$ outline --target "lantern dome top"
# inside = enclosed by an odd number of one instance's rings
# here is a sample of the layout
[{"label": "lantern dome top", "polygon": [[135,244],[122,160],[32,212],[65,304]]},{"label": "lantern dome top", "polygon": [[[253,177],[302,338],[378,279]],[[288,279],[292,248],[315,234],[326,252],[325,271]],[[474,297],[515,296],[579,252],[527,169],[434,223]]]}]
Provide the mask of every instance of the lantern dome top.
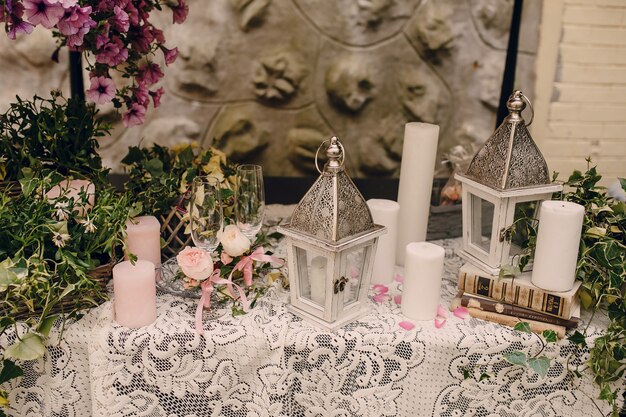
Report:
[{"label": "lantern dome top", "polygon": [[335,244],[381,228],[374,224],[371,213],[362,195],[346,173],[344,167],[344,148],[336,136],[321,144],[329,143],[326,153],[328,158],[323,171],[318,170],[321,175],[301,200],[293,213],[290,225],[286,227],[289,231],[304,234],[327,243]]},{"label": "lantern dome top", "polygon": [[529,101],[520,90],[515,90],[506,103],[510,113],[474,157],[467,170],[465,176],[487,186],[497,190],[505,190],[541,186],[551,184],[547,163],[533,140],[527,128],[532,122],[532,115],[530,121],[527,125],[521,114]]}]

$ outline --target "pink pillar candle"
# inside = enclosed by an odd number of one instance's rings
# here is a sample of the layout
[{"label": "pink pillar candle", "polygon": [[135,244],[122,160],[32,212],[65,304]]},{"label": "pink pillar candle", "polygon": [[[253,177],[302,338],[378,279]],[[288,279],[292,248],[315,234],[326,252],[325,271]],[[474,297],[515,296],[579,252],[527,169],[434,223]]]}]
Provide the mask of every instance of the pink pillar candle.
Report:
[{"label": "pink pillar candle", "polygon": [[[74,211],[80,216],[85,216],[85,211],[89,211],[93,206],[95,202],[95,186],[91,181],[75,179],[73,180],[66,180],[51,188],[46,194],[46,198],[52,202],[61,196],[64,196],[68,199],[74,199]],[[83,204],[81,197],[81,193],[86,193],[87,201]]]},{"label": "pink pillar candle", "polygon": [[[128,221],[126,225],[127,233],[127,251],[137,256],[137,259],[150,261],[158,268],[161,263],[160,230],[161,226],[158,220],[153,216],[139,216]],[[127,255],[124,259],[128,259]]]},{"label": "pink pillar candle", "polygon": [[124,261],[116,265],[113,269],[114,301],[115,319],[118,324],[132,328],[138,328],[146,326],[154,322],[156,318],[156,296],[155,273],[155,265],[151,262],[144,260],[138,260],[134,265],[129,261]]}]

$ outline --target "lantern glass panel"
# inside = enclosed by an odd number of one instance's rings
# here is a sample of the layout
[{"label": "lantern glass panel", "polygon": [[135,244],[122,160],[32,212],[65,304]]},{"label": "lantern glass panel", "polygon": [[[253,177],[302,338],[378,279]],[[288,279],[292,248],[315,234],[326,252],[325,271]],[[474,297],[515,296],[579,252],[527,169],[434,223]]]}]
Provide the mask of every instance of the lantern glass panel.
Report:
[{"label": "lantern glass panel", "polygon": [[325,288],[327,272],[327,265],[328,261],[326,257],[320,254],[310,250],[306,250],[299,247],[295,247],[295,251],[297,262],[298,270],[299,287],[300,291],[299,298],[306,299],[322,308],[325,303]]},{"label": "lantern glass panel", "polygon": [[352,303],[357,302],[365,272],[365,261],[367,258],[367,254],[370,247],[361,247],[348,251],[345,255],[345,261],[342,270],[342,274],[341,276],[347,279],[343,292],[343,304],[344,308],[350,306]]},{"label": "lantern glass panel", "polygon": [[475,195],[471,194],[471,211],[472,215],[471,224],[471,243],[486,253],[489,253],[491,248],[491,239],[493,223],[494,209],[494,204]]},{"label": "lantern glass panel", "polygon": [[524,253],[524,248],[527,244],[529,239],[529,229],[533,226],[539,201],[527,201],[518,203],[515,206],[513,222],[513,226],[510,237],[511,243],[509,252],[510,256],[514,256]]}]

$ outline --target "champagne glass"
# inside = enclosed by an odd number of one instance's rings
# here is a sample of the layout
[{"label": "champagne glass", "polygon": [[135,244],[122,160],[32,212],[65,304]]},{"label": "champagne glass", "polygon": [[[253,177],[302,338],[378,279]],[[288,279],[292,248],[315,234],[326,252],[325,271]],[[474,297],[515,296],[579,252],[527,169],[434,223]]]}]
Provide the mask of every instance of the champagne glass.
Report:
[{"label": "champagne glass", "polygon": [[199,176],[193,179],[191,200],[189,206],[191,233],[194,244],[210,253],[213,252],[219,243],[218,233],[223,229],[223,216],[220,195],[220,185],[217,178],[205,176]]},{"label": "champagne glass", "polygon": [[261,228],[264,216],[265,202],[263,178],[261,165],[240,165],[237,169],[237,185],[235,207],[236,224],[245,236],[249,238],[253,244],[256,239],[256,235]]}]

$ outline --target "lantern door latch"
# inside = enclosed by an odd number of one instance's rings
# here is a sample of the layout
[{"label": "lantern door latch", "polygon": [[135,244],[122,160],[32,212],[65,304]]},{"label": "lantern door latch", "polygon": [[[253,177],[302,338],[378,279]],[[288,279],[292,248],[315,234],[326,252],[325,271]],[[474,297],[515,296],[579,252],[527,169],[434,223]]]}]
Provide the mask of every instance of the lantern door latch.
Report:
[{"label": "lantern door latch", "polygon": [[342,277],[334,281],[334,294],[338,294],[339,292],[343,292],[348,281],[349,280],[345,277]]}]

